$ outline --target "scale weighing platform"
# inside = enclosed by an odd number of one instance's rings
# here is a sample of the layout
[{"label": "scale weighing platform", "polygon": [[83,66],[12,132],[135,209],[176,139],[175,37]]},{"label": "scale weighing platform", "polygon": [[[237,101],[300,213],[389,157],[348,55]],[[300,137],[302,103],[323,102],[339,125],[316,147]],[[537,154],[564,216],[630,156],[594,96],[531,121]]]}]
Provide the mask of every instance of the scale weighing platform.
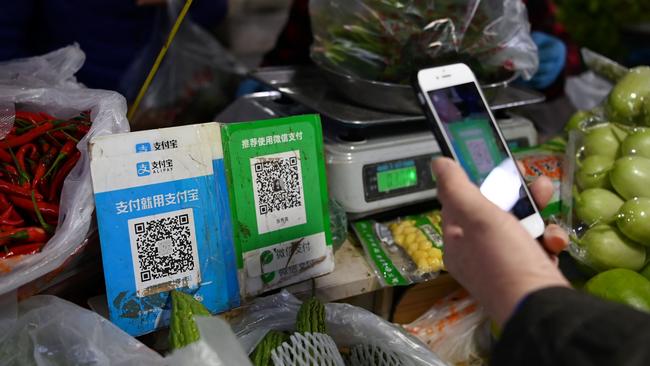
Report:
[{"label": "scale weighing platform", "polygon": [[[251,94],[238,99],[219,115],[216,120],[223,123],[267,119],[307,113],[317,113],[321,115],[324,133],[327,176],[330,196],[341,204],[350,217],[354,219],[418,203],[435,199],[436,191],[430,167],[431,159],[440,154],[440,150],[422,115],[397,114],[369,109],[345,100],[331,88],[316,68],[271,68],[258,70],[253,76],[277,90]],[[501,91],[492,92],[493,100],[489,102],[495,112],[502,132],[511,147],[527,147],[537,144],[537,133],[532,122],[522,117],[501,112],[510,107],[536,103],[544,100],[543,95],[528,90],[506,87]]]}]

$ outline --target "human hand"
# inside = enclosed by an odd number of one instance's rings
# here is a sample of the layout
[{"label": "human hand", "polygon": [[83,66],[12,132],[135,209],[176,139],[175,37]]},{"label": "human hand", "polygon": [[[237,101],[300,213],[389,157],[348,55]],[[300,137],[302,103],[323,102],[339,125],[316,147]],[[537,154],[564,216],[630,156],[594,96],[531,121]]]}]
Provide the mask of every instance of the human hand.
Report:
[{"label": "human hand", "polygon": [[[554,263],[557,264],[558,260],[557,255],[567,247],[569,243],[569,237],[566,231],[556,224],[548,224],[540,241]],[[554,190],[552,181],[547,176],[540,176],[528,187],[538,208],[543,209],[548,203],[552,197]]]},{"label": "human hand", "polygon": [[[570,286],[544,249],[524,228],[513,215],[502,210],[484,197],[457,163],[447,158],[438,158],[433,163],[432,168],[437,180],[438,198],[442,204],[442,225],[445,248],[444,257],[445,267],[459,283],[463,286],[484,306],[486,310],[499,325],[503,325],[514,311],[518,303],[528,294],[538,289],[555,286]],[[562,234],[558,233],[559,227],[552,227],[544,233],[543,243],[549,252],[559,252],[563,246]],[[542,181],[531,186],[532,193],[537,196],[536,201],[543,204],[547,202],[550,197],[547,184]]]},{"label": "human hand", "polygon": [[524,82],[528,85],[536,89],[544,89],[551,85],[557,78],[564,68],[566,60],[566,45],[558,38],[542,32],[535,31],[531,33],[531,38],[537,46],[538,50],[539,66],[537,71],[530,80]]}]

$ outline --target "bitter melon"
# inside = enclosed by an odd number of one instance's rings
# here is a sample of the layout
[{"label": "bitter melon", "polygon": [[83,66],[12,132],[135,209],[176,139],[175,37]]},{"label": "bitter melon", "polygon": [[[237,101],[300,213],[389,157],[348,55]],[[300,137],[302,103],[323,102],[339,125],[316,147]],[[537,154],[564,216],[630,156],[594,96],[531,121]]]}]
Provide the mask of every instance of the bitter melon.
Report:
[{"label": "bitter melon", "polygon": [[207,316],[211,315],[205,306],[190,295],[184,293],[179,291],[171,290],[172,306],[172,311],[169,338],[169,342],[171,350],[183,347],[198,340],[200,336],[197,326],[193,318],[194,315],[203,315]]},{"label": "bitter melon", "polygon": [[251,355],[250,358],[254,366],[273,366],[271,352],[283,343],[289,339],[289,337],[286,333],[278,331],[270,330],[266,335],[260,342],[255,349]]},{"label": "bitter melon", "polygon": [[319,300],[313,297],[303,302],[298,312],[296,324],[296,331],[300,333],[326,333],[325,308],[323,304]]}]

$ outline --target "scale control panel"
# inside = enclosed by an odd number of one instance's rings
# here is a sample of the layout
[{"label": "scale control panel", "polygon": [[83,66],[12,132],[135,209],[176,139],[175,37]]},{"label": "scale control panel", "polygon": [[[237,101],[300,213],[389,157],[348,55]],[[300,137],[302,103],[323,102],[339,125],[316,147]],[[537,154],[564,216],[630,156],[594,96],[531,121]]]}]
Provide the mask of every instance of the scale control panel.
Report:
[{"label": "scale control panel", "polygon": [[[436,185],[430,169],[431,160],[441,153],[438,145],[430,131],[426,130],[407,133],[398,133],[375,136],[357,141],[346,141],[326,133],[326,165],[330,195],[339,202],[351,217],[360,217],[436,198]],[[516,116],[498,121],[506,141],[512,149],[527,147],[537,144],[537,133],[531,121]]]},{"label": "scale control panel", "polygon": [[410,158],[365,165],[363,167],[364,194],[366,202],[370,202],[420,191],[434,189],[435,184],[430,167],[431,161],[435,155],[430,154]]}]

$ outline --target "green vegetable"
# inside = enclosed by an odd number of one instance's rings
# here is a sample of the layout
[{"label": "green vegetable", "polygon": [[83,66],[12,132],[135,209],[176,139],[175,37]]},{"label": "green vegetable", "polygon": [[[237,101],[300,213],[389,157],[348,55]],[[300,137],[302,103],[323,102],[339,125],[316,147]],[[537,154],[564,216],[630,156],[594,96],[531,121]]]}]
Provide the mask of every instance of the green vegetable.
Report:
[{"label": "green vegetable", "polygon": [[587,131],[584,137],[583,144],[583,156],[587,157],[595,155],[599,155],[615,159],[618,156],[620,144],[627,134],[624,130],[614,124],[609,123],[607,124],[599,125],[592,128]]},{"label": "green vegetable", "polygon": [[[470,66],[479,80],[486,82],[505,80],[509,74],[501,64],[486,62],[494,54],[503,50],[502,39],[508,34],[493,26],[497,10],[481,2],[469,9],[465,2],[449,1],[442,3],[435,1],[411,1],[406,6],[402,0],[364,0],[356,5],[349,5],[343,1],[326,2],[322,5],[310,8],[312,27],[314,34],[313,56],[320,62],[342,73],[370,80],[407,84],[415,71],[422,68],[459,62],[463,62]],[[490,28],[490,35],[485,33]]]},{"label": "green vegetable", "polygon": [[591,228],[579,239],[578,244],[585,249],[587,262],[596,270],[602,271],[614,268],[627,268],[635,271],[641,269],[645,263],[646,257],[646,249],[627,238],[617,229],[608,225],[600,224]]},{"label": "green vegetable", "polygon": [[644,100],[650,97],[650,67],[645,66],[635,68],[629,71],[630,72],[617,83],[611,92],[607,100],[606,109],[607,114],[611,120],[631,125],[645,122],[644,113]]},{"label": "green vegetable", "polygon": [[326,333],[325,311],[325,307],[319,300],[313,297],[303,302],[298,312],[296,324],[296,331],[300,333]]},{"label": "green vegetable", "polygon": [[619,208],[623,205],[624,201],[617,195],[605,189],[597,188],[592,188],[575,195],[574,199],[576,203],[575,207],[576,215],[580,220],[590,226],[597,223],[603,223],[607,224],[612,222],[616,219]]},{"label": "green vegetable", "polygon": [[251,355],[250,358],[254,366],[273,366],[271,353],[284,342],[289,341],[289,336],[285,333],[280,331],[270,330],[257,346]]},{"label": "green vegetable", "polygon": [[650,158],[650,129],[641,128],[637,130],[631,134],[622,142],[621,147],[621,154],[625,156],[626,155],[635,155],[647,158]]},{"label": "green vegetable", "polygon": [[627,200],[636,197],[646,197],[650,198],[650,159],[637,156],[629,156],[618,159],[614,164],[609,174],[611,184],[620,196]]},{"label": "green vegetable", "polygon": [[576,183],[581,190],[592,188],[607,188],[611,187],[609,176],[609,172],[614,162],[613,158],[607,156],[597,155],[593,155],[588,157],[578,164],[579,167],[576,173],[575,180],[576,178]]},{"label": "green vegetable", "polygon": [[588,281],[584,288],[587,292],[601,298],[629,305],[639,310],[643,311],[650,312],[650,281],[638,273],[627,269],[613,269],[601,273],[595,276]]},{"label": "green vegetable", "polygon": [[205,306],[190,295],[184,293],[179,291],[171,290],[172,306],[172,311],[169,338],[169,342],[171,350],[181,348],[198,340],[200,336],[197,326],[193,318],[194,315],[207,316],[211,315]]},{"label": "green vegetable", "polygon": [[645,246],[650,246],[650,198],[636,198],[626,201],[621,207],[617,219],[617,226],[627,237]]},{"label": "green vegetable", "polygon": [[643,269],[638,272],[647,279],[650,280],[650,263],[648,263]]},{"label": "green vegetable", "polygon": [[588,111],[584,111],[580,110],[573,114],[565,126],[564,131],[568,132],[572,130],[584,130],[586,125],[594,116],[592,112]]}]

